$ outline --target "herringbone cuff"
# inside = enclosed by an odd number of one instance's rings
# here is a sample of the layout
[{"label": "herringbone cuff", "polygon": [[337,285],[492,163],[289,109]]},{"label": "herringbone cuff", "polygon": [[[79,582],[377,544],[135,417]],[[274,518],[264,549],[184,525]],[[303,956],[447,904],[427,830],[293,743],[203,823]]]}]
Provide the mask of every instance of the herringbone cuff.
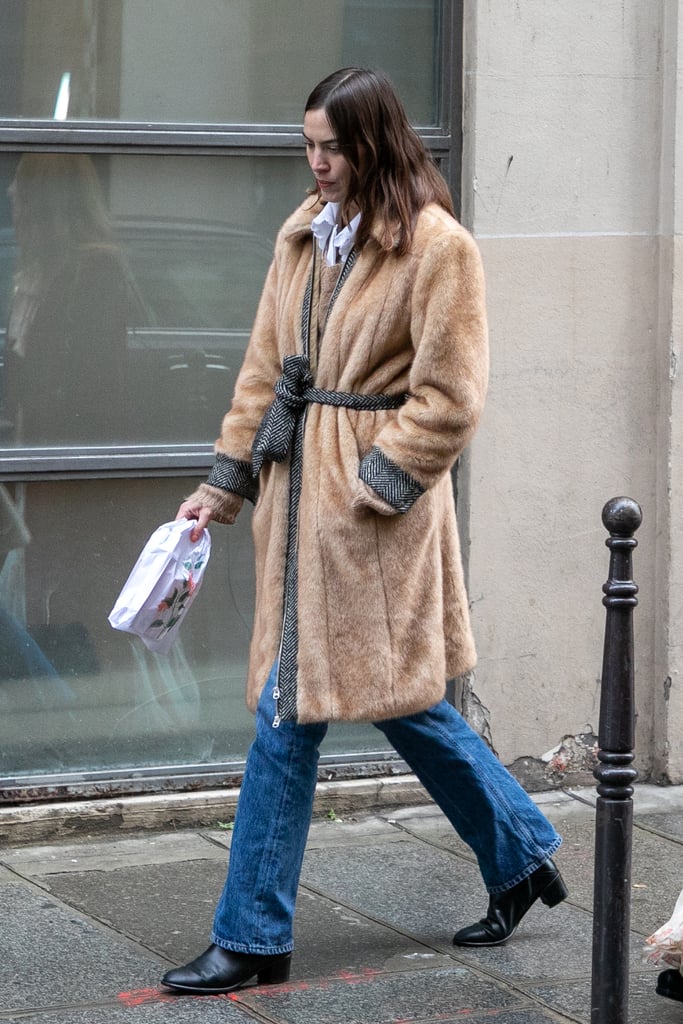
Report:
[{"label": "herringbone cuff", "polygon": [[258,496],[258,480],[252,476],[252,468],[250,463],[232,458],[221,453],[216,453],[214,465],[211,470],[207,482],[211,486],[216,487],[238,495],[255,503]]}]

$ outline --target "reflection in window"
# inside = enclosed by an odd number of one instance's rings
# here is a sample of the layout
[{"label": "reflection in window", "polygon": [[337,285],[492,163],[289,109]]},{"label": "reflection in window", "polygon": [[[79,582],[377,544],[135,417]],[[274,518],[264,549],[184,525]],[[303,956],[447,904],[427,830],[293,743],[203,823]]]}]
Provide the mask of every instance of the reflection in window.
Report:
[{"label": "reflection in window", "polygon": [[4,421],[9,443],[25,445],[105,441],[116,435],[116,423],[126,422],[125,396],[126,328],[126,274],[121,249],[116,245],[98,178],[89,155],[32,153],[22,156],[9,189],[16,240],[16,264],[15,283],[7,319],[4,359]]},{"label": "reflection in window", "polygon": [[151,655],[137,638],[112,630],[106,618],[149,533],[161,522],[171,519],[188,484],[181,480],[0,484],[0,775],[191,761],[229,760],[243,757],[253,722],[244,705],[244,682],[253,592],[249,509],[234,528],[213,530],[213,565],[170,656]]},{"label": "reflection in window", "polygon": [[[231,527],[211,525],[212,551],[202,586],[169,656],[150,654],[138,638],[111,629],[106,617],[152,529],[173,516],[181,497],[196,486],[191,480],[147,480],[79,481],[0,485],[0,776],[242,760],[253,737],[253,716],[245,709],[245,679],[254,603],[253,553],[249,502]],[[324,752],[387,749],[384,739],[370,726],[344,725],[331,732]]]},{"label": "reflection in window", "polygon": [[424,125],[437,123],[436,84],[440,2],[434,0],[299,0],[203,0],[63,0],[0,0],[0,117],[119,120],[129,122],[163,122],[300,124],[302,104],[314,84],[335,68],[352,64],[380,68],[392,77],[414,122]]},{"label": "reflection in window", "polygon": [[81,154],[37,153],[0,158],[0,190],[9,197],[4,227],[0,218],[0,448],[91,445],[212,443],[229,404],[272,253],[274,237],[281,221],[304,195],[310,177],[304,155],[289,158],[209,157],[91,157]]}]

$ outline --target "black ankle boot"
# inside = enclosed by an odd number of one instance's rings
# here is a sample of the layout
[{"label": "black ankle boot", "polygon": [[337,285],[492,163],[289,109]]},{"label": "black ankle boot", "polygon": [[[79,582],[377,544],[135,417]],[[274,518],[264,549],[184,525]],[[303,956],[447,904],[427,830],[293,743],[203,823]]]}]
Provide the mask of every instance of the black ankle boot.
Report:
[{"label": "black ankle boot", "polygon": [[667,969],[658,975],[656,989],[657,994],[664,996],[668,998],[683,1002],[683,975],[677,969]]},{"label": "black ankle boot", "polygon": [[454,935],[453,944],[460,946],[492,946],[504,943],[513,935],[522,918],[538,898],[550,908],[567,898],[568,892],[558,869],[551,859],[547,860],[527,878],[505,892],[490,895],[487,915],[477,923],[462,929]]},{"label": "black ankle boot", "polygon": [[185,966],[168,971],[161,980],[162,985],[180,992],[200,994],[219,994],[234,991],[256,977],[259,984],[279,984],[288,981],[291,964],[291,953],[272,955],[254,955],[234,952],[212,944],[204,953]]}]

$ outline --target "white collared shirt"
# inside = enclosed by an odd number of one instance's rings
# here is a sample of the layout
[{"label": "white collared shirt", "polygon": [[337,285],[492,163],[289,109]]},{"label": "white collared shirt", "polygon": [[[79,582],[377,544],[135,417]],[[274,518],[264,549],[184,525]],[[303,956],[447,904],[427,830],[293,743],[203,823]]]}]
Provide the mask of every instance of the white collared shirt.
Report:
[{"label": "white collared shirt", "polygon": [[328,202],[320,213],[313,220],[311,224],[312,231],[325,258],[327,265],[332,266],[346,259],[354,244],[361,217],[359,212],[345,228],[338,228],[338,222],[340,207],[339,203]]}]

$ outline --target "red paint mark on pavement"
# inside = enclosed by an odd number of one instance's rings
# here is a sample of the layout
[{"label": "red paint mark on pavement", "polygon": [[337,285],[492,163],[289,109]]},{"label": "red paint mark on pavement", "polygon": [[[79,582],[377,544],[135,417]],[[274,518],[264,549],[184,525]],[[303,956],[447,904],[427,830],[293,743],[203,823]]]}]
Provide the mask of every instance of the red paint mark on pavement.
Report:
[{"label": "red paint mark on pavement", "polygon": [[284,992],[303,992],[313,989],[318,991],[327,989],[334,983],[340,982],[349,985],[363,984],[383,975],[381,970],[370,968],[363,968],[358,972],[347,970],[341,970],[329,978],[322,978],[309,981],[296,981],[284,983],[280,985],[256,986],[248,986],[232,993],[220,994],[208,994],[172,992],[157,988],[145,988],[122,992],[117,995],[118,1002],[129,1008],[150,1004],[175,1002],[180,999],[187,1000],[191,998],[200,999],[204,1001],[226,999],[238,1002],[245,995],[257,993],[261,996],[275,996]]},{"label": "red paint mark on pavement", "polygon": [[117,997],[118,1001],[127,1007],[134,1007],[150,1003],[163,1002],[172,997],[156,988],[132,990],[128,992],[120,992]]},{"label": "red paint mark on pavement", "polygon": [[117,996],[117,1000],[123,1005],[130,1008],[148,1004],[177,1002],[180,998],[186,1000],[194,997],[203,1001],[223,999],[231,997],[222,994],[204,995],[189,993],[171,993],[155,988],[133,990],[126,992],[120,992]]},{"label": "red paint mark on pavement", "polygon": [[371,968],[361,968],[360,971],[344,970],[340,970],[333,975],[333,980],[338,980],[352,982],[356,982],[360,980],[369,980],[382,973],[380,970]]},{"label": "red paint mark on pavement", "polygon": [[241,989],[235,995],[252,993],[256,992],[260,996],[275,996],[284,992],[290,993],[307,991],[311,989],[318,989],[330,986],[328,981],[324,979],[321,982],[317,981],[313,982],[299,981],[289,982],[278,985],[259,986]]}]

